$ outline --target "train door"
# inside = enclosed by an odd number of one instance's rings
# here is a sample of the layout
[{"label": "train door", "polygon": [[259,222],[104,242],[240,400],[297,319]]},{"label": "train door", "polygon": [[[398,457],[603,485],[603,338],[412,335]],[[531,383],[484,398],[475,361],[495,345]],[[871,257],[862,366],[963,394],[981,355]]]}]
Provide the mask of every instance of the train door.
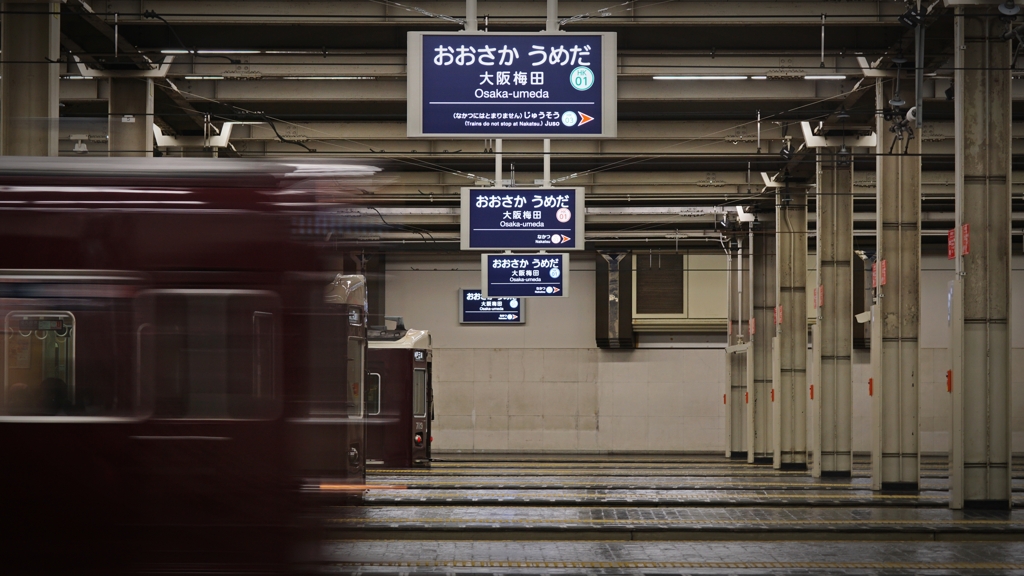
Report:
[{"label": "train door", "polygon": [[431,352],[427,350],[413,350],[412,411],[413,432],[412,443],[412,464],[416,466],[428,465],[430,456],[430,422],[432,411],[432,401],[429,357]]},{"label": "train door", "polygon": [[136,367],[140,388],[151,397],[152,415],[130,439],[139,458],[139,519],[171,528],[172,535],[159,545],[187,559],[200,551],[218,549],[220,557],[237,555],[240,561],[276,562],[281,549],[272,543],[281,536],[268,527],[283,527],[287,520],[287,506],[280,488],[289,480],[280,418],[282,406],[279,367],[280,301],[274,292],[253,290],[169,289],[141,292],[135,302]]},{"label": "train door", "polygon": [[384,375],[387,367],[380,357],[380,352],[368,347],[367,352],[366,399],[366,462],[368,466],[376,466],[383,465],[386,460],[385,428],[388,420],[387,399],[384,393]]}]

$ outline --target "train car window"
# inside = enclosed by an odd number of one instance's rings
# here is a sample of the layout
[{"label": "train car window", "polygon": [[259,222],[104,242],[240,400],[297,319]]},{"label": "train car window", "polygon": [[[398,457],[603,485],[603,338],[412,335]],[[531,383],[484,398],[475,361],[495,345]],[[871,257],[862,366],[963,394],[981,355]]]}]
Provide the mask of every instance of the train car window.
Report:
[{"label": "train car window", "polygon": [[379,415],[381,410],[381,390],[382,382],[380,374],[376,373],[368,373],[369,378],[366,383],[367,415]]},{"label": "train car window", "polygon": [[74,315],[68,311],[20,311],[8,313],[5,318],[5,346],[4,401],[6,415],[72,415],[81,413],[85,400],[84,395],[76,394],[75,369],[75,343],[77,334]]},{"label": "train car window", "polygon": [[364,371],[364,358],[365,340],[361,338],[353,337],[348,338],[348,353],[347,360],[348,364],[347,375],[347,390],[350,395],[350,402],[355,402],[358,407],[358,412],[350,412],[350,416],[362,416],[363,399]]},{"label": "train car window", "polygon": [[267,312],[257,311],[252,314],[253,330],[253,397],[258,398],[272,398],[274,394],[273,387],[274,380],[276,351],[274,333],[274,314]]},{"label": "train car window", "polygon": [[277,387],[277,348],[275,340],[278,298],[270,292],[238,290],[161,290],[141,293],[136,300],[136,321],[139,328],[138,367],[141,386],[154,391],[153,417],[161,418],[202,419],[267,419],[276,417],[281,407]]},{"label": "train car window", "polygon": [[415,369],[413,381],[413,416],[420,417],[425,417],[427,413],[427,371],[424,369]]}]

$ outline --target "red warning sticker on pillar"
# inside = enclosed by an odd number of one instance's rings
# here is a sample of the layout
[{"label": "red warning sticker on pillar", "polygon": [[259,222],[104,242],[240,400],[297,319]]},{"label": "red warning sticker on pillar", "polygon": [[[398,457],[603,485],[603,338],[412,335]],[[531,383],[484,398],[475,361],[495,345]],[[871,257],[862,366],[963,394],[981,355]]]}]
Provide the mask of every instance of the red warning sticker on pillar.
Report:
[{"label": "red warning sticker on pillar", "polygon": [[871,273],[872,279],[872,288],[877,288],[877,262],[872,263]]},{"label": "red warning sticker on pillar", "polygon": [[970,252],[970,224],[963,224],[961,234],[961,255],[968,255]]},{"label": "red warning sticker on pillar", "polygon": [[882,259],[880,269],[880,283],[882,286],[886,285],[887,279],[887,261]]},{"label": "red warning sticker on pillar", "polygon": [[948,231],[947,248],[947,255],[949,260],[956,259],[956,232],[955,228]]},{"label": "red warning sticker on pillar", "polygon": [[756,323],[755,318],[751,317],[749,321],[748,330],[750,336],[754,335],[756,331]]}]

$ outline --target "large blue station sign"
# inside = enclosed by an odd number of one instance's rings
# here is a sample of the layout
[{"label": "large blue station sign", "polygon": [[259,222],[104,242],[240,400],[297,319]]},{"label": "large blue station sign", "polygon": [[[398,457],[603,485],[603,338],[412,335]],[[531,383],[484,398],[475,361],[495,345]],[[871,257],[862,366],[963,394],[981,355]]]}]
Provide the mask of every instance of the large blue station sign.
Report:
[{"label": "large blue station sign", "polygon": [[488,298],[499,297],[568,297],[568,271],[569,253],[507,254],[483,254],[481,259],[483,296]]},{"label": "large blue station sign", "polygon": [[616,64],[616,33],[449,33],[409,32],[408,37],[408,136],[464,137],[612,137],[616,136],[617,108]]},{"label": "large blue station sign", "polygon": [[460,289],[460,323],[467,324],[525,324],[524,309],[524,300],[515,297],[505,298],[484,298],[481,289]]},{"label": "large blue station sign", "polygon": [[584,194],[582,188],[463,188],[460,213],[461,227],[460,243],[463,250],[485,249],[583,250],[584,246]]}]

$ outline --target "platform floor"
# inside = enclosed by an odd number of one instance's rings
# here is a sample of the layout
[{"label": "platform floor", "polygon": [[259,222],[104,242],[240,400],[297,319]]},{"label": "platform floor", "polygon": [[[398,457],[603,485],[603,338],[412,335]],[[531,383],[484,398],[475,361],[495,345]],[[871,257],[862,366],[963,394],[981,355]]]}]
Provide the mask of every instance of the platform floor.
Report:
[{"label": "platform floor", "polygon": [[328,572],[383,574],[857,574],[1024,574],[1024,462],[1014,466],[1014,511],[949,510],[946,460],[928,457],[923,461],[924,478],[919,492],[875,492],[870,489],[869,462],[857,457],[853,476],[812,479],[806,471],[774,471],[770,465],[752,465],[715,456],[574,457],[473,455],[439,457],[430,469],[373,471],[362,505],[330,507],[323,519],[331,538],[324,545],[321,568]]}]

